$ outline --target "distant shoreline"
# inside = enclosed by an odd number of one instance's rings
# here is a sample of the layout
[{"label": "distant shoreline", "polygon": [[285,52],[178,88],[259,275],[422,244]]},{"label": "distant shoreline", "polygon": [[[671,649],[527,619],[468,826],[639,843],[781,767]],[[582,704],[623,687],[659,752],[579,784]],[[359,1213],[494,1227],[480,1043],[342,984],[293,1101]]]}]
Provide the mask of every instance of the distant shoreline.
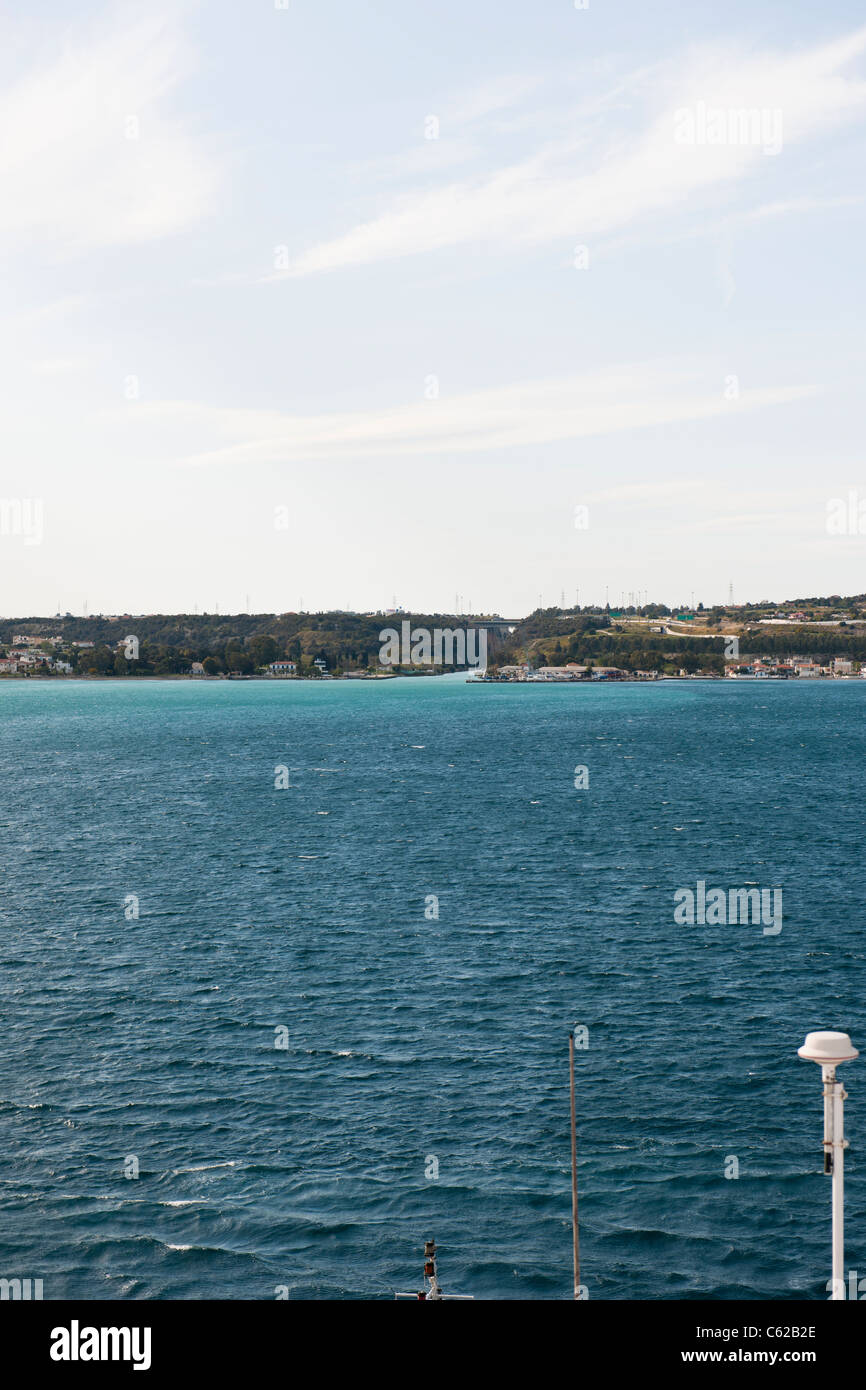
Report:
[{"label": "distant shoreline", "polygon": [[850,674],[809,679],[783,676],[721,676],[702,674],[687,676],[661,676],[653,678],[626,676],[616,678],[548,679],[535,680],[491,679],[467,674],[463,671],[418,671],[411,672],[402,671],[372,676],[301,676],[279,677],[256,675],[232,675],[203,676],[180,673],[149,673],[132,676],[0,673],[0,684],[7,682],[37,682],[41,684],[94,683],[125,685],[156,681],[202,685],[249,683],[288,685],[301,683],[315,685],[332,683],[377,684],[398,679],[463,678],[463,683],[487,687],[519,686],[540,687],[575,687],[592,688],[627,685],[654,686],[673,684],[761,684],[768,683],[806,685],[824,685],[842,682],[857,683],[864,681],[862,675]]},{"label": "distant shoreline", "polygon": [[51,684],[68,682],[122,684],[154,681],[188,682],[194,684],[219,684],[245,682],[259,682],[269,684],[284,684],[307,683],[311,684],[340,683],[379,683],[400,678],[413,679],[464,675],[463,671],[418,671],[412,672],[398,672],[364,676],[351,675],[295,676],[280,677],[253,674],[204,676],[185,673],[157,673],[151,672],[134,675],[115,676],[100,674],[96,675],[32,673],[0,673],[0,682],[9,681],[41,682]]}]

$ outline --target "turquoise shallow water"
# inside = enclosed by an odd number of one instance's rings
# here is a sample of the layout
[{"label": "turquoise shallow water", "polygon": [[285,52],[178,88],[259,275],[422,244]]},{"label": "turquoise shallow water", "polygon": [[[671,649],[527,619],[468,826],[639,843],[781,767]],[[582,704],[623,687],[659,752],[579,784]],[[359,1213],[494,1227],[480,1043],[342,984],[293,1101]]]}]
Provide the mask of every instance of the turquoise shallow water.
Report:
[{"label": "turquoise shallow water", "polygon": [[[0,744],[5,792],[0,815],[0,1277],[42,1277],[46,1298],[272,1298],[280,1285],[294,1298],[377,1297],[418,1286],[423,1238],[436,1235],[443,1286],[487,1298],[569,1298],[571,1272],[567,1027],[576,1020],[590,1029],[577,1074],[583,1275],[591,1298],[826,1298],[830,1188],[822,1173],[819,1069],[795,1057],[807,1029],[841,1026],[864,1046],[863,800],[866,682],[471,687],[459,678],[363,683],[0,683]],[[703,878],[709,885],[782,887],[783,931],[674,924],[674,892]],[[848,1264],[866,1276],[866,1066],[846,1068]],[[439,896],[439,921],[424,920],[428,894]],[[574,789],[576,765],[589,767],[589,789]],[[277,765],[289,767],[289,790],[274,789]],[[129,894],[139,897],[139,919],[124,917]],[[739,1159],[739,1179],[724,1178],[727,1157]],[[135,1155],[140,1176],[125,1178],[124,1160]]]}]

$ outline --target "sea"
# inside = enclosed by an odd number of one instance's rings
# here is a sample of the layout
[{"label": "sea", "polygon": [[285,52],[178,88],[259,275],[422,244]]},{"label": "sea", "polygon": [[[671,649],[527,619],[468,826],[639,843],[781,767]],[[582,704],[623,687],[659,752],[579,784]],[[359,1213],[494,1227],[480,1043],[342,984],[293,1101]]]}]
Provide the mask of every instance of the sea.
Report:
[{"label": "sea", "polygon": [[[0,681],[0,1278],[42,1279],[44,1299],[386,1299],[422,1288],[424,1240],[436,1238],[443,1290],[484,1299],[572,1299],[568,1041],[575,1033],[581,1283],[588,1299],[827,1299],[830,1273],[830,1180],[823,1176],[821,1072],[796,1054],[807,1031],[837,1027],[866,1044],[865,862],[866,681],[697,681],[543,686],[469,683],[461,675],[364,681]],[[866,1064],[846,1063],[846,1270],[866,1271]],[[782,890],[781,931],[750,922],[675,921],[677,893],[698,886]]]}]

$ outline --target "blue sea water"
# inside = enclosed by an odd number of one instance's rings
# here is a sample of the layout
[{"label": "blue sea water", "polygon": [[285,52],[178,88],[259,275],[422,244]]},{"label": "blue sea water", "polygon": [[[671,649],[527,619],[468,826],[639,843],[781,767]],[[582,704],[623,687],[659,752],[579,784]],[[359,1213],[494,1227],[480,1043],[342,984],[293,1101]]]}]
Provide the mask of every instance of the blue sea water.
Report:
[{"label": "blue sea water", "polygon": [[[839,1027],[866,1043],[863,825],[866,682],[695,682],[615,686],[480,686],[450,677],[379,682],[3,682],[0,686],[0,1028],[0,1276],[43,1278],[45,1298],[275,1298],[371,1298],[420,1287],[422,1241],[435,1235],[444,1289],[498,1299],[571,1297],[567,1033],[574,1022],[590,1031],[576,1059],[582,1277],[592,1299],[827,1298],[831,1183],[822,1175],[820,1071],[795,1056],[806,1030]],[[783,927],[676,925],[673,893],[702,879],[710,886],[783,888]],[[848,1064],[847,1265],[866,1274],[866,1066]],[[589,788],[574,788],[575,766],[588,767]],[[439,898],[438,921],[424,918],[430,894]],[[278,766],[289,768],[289,788],[274,787]]]}]

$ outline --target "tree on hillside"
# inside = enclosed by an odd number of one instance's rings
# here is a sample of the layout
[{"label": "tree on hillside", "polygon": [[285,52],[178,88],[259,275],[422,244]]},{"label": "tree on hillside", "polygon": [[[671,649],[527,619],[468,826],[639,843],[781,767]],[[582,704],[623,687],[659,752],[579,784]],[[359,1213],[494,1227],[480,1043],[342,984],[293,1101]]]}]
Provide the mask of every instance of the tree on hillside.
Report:
[{"label": "tree on hillside", "polygon": [[249,650],[254,661],[257,666],[264,666],[278,659],[280,652],[279,646],[271,635],[260,635],[253,638],[250,643]]}]

